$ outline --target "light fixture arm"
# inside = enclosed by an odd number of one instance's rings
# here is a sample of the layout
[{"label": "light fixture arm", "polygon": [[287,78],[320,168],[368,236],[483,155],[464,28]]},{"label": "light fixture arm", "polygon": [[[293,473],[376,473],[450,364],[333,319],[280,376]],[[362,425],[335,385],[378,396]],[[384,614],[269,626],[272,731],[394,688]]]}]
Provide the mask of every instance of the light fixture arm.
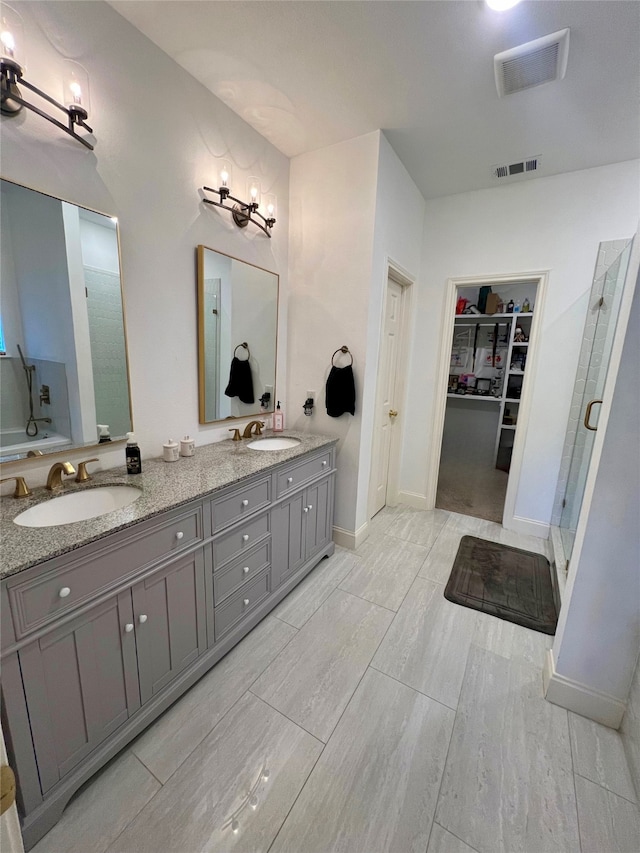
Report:
[{"label": "light fixture arm", "polygon": [[[79,126],[93,134],[92,129],[86,122],[88,115],[85,109],[79,105],[67,108],[38,88],[23,78],[21,67],[16,63],[3,57],[0,64],[2,103],[1,113],[8,116],[15,115],[24,107],[30,110],[56,126],[91,150],[95,147],[87,140],[76,133],[75,127]],[[68,126],[23,98],[17,84],[31,91],[53,106],[60,110],[67,116]],[[19,105],[16,109],[15,104]]]},{"label": "light fixture arm", "polygon": [[[223,187],[216,189],[205,186],[203,191],[214,193],[219,196],[220,202],[206,197],[201,200],[207,204],[220,207],[231,212],[234,220],[239,227],[244,228],[250,222],[257,226],[267,237],[271,237],[270,231],[276,221],[274,217],[264,217],[258,210],[258,204],[254,202],[247,203],[231,195],[228,187]],[[225,203],[228,199],[235,203],[233,206]],[[259,217],[260,221],[253,217]]]}]

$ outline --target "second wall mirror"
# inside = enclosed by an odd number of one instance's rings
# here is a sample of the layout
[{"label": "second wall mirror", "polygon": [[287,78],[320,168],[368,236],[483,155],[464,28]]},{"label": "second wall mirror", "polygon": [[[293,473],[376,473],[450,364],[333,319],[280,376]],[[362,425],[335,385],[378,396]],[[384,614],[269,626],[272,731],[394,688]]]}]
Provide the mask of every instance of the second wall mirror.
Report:
[{"label": "second wall mirror", "polygon": [[199,422],[208,424],[230,419],[264,415],[275,410],[275,388],[279,275],[201,245],[197,249],[198,273],[199,399]]}]

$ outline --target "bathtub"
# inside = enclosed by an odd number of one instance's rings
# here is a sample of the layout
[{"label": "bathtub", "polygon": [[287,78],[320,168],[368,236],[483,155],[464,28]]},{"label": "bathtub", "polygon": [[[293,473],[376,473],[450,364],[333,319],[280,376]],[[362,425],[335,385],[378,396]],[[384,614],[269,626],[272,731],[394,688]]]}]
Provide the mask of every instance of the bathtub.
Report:
[{"label": "bathtub", "polygon": [[40,429],[39,434],[31,438],[26,435],[24,428],[0,429],[0,454],[5,461],[32,450],[40,450],[44,453],[60,448],[71,445],[71,439],[50,430]]}]

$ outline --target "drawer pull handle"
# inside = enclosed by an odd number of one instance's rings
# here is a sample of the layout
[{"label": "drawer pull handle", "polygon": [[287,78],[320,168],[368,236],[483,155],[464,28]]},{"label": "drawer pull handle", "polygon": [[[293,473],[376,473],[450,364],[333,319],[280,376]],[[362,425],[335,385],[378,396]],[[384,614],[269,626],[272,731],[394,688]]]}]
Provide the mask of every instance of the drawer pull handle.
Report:
[{"label": "drawer pull handle", "polygon": [[243,534],[242,539],[244,542],[248,541],[249,537],[249,535],[247,534]]},{"label": "drawer pull handle", "polygon": [[326,467],[328,463],[327,464],[327,460],[323,460],[322,462],[322,466],[325,467]]},{"label": "drawer pull handle", "polygon": [[184,535],[185,534],[181,531],[177,531],[175,535],[176,540],[180,540],[183,539]]},{"label": "drawer pull handle", "polygon": [[139,621],[142,625],[143,624],[147,621],[148,617],[146,614],[141,614],[139,617]]},{"label": "drawer pull handle", "polygon": [[128,623],[126,624],[125,625],[125,632],[129,633],[134,630],[134,626],[132,623]]},{"label": "drawer pull handle", "polygon": [[303,510],[306,513],[310,512],[309,511],[309,507],[304,507]]},{"label": "drawer pull handle", "polygon": [[242,506],[246,507],[247,505],[248,507],[249,503],[248,499],[244,499],[242,502]]},{"label": "drawer pull handle", "polygon": [[247,598],[243,600],[244,605],[247,606],[250,602],[251,601]]},{"label": "drawer pull handle", "polygon": [[310,504],[308,507],[309,510],[312,510],[313,509],[313,505]]},{"label": "drawer pull handle", "polygon": [[293,483],[293,477],[288,477],[287,479],[287,483],[289,484]]},{"label": "drawer pull handle", "polygon": [[60,598],[64,598],[70,595],[71,589],[68,587],[62,587],[59,592],[59,596]]},{"label": "drawer pull handle", "polygon": [[245,566],[243,569],[243,571],[245,574],[249,572],[250,569],[249,566]]}]

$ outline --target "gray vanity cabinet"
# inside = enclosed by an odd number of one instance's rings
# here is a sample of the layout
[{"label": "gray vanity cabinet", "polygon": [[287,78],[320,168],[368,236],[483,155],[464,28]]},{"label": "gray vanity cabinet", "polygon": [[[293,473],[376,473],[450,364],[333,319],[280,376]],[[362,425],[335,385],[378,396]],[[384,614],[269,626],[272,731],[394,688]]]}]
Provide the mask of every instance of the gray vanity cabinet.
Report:
[{"label": "gray vanity cabinet", "polygon": [[204,559],[202,551],[198,550],[147,576],[132,588],[134,616],[133,620],[137,649],[141,702],[145,703],[162,689],[206,650],[206,615],[204,581]]},{"label": "gray vanity cabinet", "polygon": [[128,590],[107,600],[22,648],[19,652],[19,660],[41,786],[43,795],[75,767],[79,762],[125,722],[140,707],[135,634],[125,629],[133,623],[132,597]]},{"label": "gray vanity cabinet", "polygon": [[331,540],[335,449],[325,446],[95,541],[4,579],[0,585],[3,723],[12,765],[17,773],[24,842],[27,850],[55,824],[74,791],[173,703],[281,601],[334,547]]}]

